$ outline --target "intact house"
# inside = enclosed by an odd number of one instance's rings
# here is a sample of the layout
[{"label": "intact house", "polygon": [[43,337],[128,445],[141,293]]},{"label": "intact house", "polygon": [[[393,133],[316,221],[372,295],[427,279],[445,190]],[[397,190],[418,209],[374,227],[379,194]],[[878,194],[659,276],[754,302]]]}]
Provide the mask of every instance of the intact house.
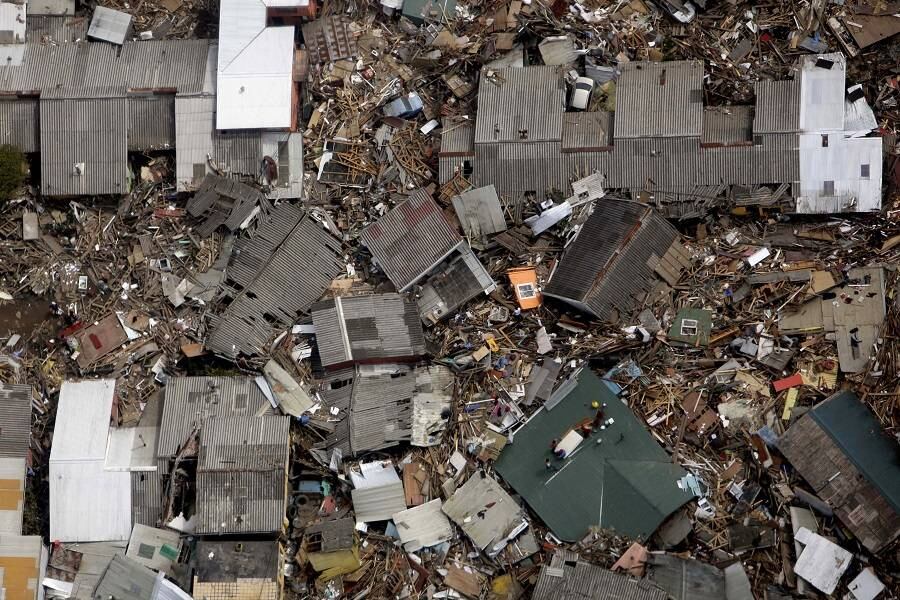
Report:
[{"label": "intact house", "polygon": [[140,153],[175,150],[177,191],[193,191],[208,173],[218,172],[263,184],[270,198],[297,198],[301,196],[303,175],[302,136],[297,131],[300,82],[296,68],[295,25],[315,15],[315,3],[310,0],[222,0],[219,9],[219,40],[160,40],[115,42],[86,41],[88,31],[81,20],[52,17],[24,20],[10,43],[0,44],[0,141],[14,145],[40,160],[40,193],[51,198],[90,195],[126,195],[133,187]]},{"label": "intact house", "polygon": [[461,176],[476,186],[494,185],[501,197],[547,199],[554,190],[566,198],[571,182],[597,172],[604,176],[605,187],[657,205],[671,218],[699,216],[702,206],[727,200],[739,205],[748,201],[766,205],[784,203],[789,212],[815,214],[877,211],[881,207],[882,141],[876,133],[877,123],[858,86],[846,87],[844,55],[837,53],[800,57],[791,80],[757,82],[754,106],[703,107],[703,63],[694,61],[624,63],[616,85],[615,112],[566,112],[565,67],[545,66],[481,70],[476,120],[457,119],[445,121],[439,161],[441,184]]}]

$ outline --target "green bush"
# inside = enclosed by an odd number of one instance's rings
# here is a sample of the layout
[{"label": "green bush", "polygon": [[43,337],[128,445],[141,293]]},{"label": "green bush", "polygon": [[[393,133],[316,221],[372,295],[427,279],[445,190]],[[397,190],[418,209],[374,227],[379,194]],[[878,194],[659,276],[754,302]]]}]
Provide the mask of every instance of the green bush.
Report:
[{"label": "green bush", "polygon": [[6,202],[21,187],[24,181],[26,173],[25,155],[16,147],[11,145],[0,145],[0,202]]}]

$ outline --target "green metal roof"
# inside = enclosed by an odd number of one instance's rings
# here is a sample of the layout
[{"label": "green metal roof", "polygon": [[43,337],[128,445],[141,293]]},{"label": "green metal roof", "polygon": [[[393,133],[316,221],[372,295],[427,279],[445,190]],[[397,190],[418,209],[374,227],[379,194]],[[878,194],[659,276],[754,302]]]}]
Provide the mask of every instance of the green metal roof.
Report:
[{"label": "green metal roof", "polygon": [[[634,538],[648,538],[665,518],[693,497],[689,491],[681,490],[676,482],[686,474],[657,443],[627,405],[613,395],[600,378],[586,368],[579,374],[576,388],[551,410],[541,409],[515,434],[513,443],[505,447],[495,465],[497,471],[522,497],[559,538],[568,542],[580,539],[594,526],[611,529]],[[590,405],[594,401],[608,404],[603,415],[614,420],[613,425],[586,438],[566,460],[553,460],[559,472],[547,471],[544,460],[552,457],[550,446],[553,439],[560,439],[585,419],[593,419],[596,412]]]},{"label": "green metal roof", "polygon": [[896,442],[885,435],[882,427],[869,408],[852,393],[847,391],[837,393],[816,406],[810,412],[811,416],[842,450],[845,454],[892,506],[896,511],[900,512],[900,451]]}]

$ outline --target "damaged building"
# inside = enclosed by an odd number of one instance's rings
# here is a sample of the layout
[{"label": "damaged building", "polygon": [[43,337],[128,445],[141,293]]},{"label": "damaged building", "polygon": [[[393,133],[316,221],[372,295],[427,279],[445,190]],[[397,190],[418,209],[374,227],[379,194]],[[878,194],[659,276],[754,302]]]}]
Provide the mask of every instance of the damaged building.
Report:
[{"label": "damaged building", "polygon": [[460,174],[477,186],[494,185],[501,196],[515,199],[530,196],[543,201],[553,190],[565,195],[571,182],[596,172],[602,174],[606,188],[630,193],[636,198],[655,203],[670,217],[698,216],[700,208],[724,196],[739,205],[749,197],[755,204],[772,205],[786,200],[788,212],[811,214],[877,211],[881,206],[881,140],[872,111],[857,87],[846,88],[846,60],[840,53],[800,56],[792,79],[757,82],[754,106],[704,107],[703,63],[692,61],[622,63],[616,85],[614,112],[566,112],[565,68],[557,65],[482,70],[475,126],[465,121],[445,122],[446,145],[442,139],[440,180],[444,184]]}]

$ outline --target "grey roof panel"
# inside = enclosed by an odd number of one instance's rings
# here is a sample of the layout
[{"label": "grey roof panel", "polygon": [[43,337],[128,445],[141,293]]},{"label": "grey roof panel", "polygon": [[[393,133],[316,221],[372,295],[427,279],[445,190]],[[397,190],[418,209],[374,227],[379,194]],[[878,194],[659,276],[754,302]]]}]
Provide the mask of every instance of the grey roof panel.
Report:
[{"label": "grey roof panel", "polygon": [[197,475],[197,522],[196,533],[203,534],[269,533],[281,531],[285,515],[287,486],[287,472],[283,469],[264,471],[200,471]]},{"label": "grey roof panel", "polygon": [[648,578],[667,592],[671,600],[719,600],[726,598],[724,573],[718,567],[696,560],[690,560],[667,554],[652,553],[649,557],[648,564]]},{"label": "grey roof panel", "polygon": [[579,112],[565,113],[563,117],[561,148],[563,152],[570,151],[603,150],[613,145],[613,131],[614,113],[599,111],[597,112]]},{"label": "grey roof panel", "polygon": [[162,516],[162,492],[161,479],[159,471],[131,471],[131,488],[132,524],[140,524],[152,527],[156,527]]},{"label": "grey roof panel", "polygon": [[443,120],[442,125],[440,149],[440,155],[466,154],[470,154],[474,153],[475,128],[475,123],[473,119],[466,117],[448,117]]},{"label": "grey roof panel", "polygon": [[[474,474],[448,498],[442,507],[443,512],[469,536],[478,549],[491,551],[494,545],[503,540],[525,519],[524,511],[500,485],[496,480],[480,472]],[[483,518],[477,515],[483,511]]]},{"label": "grey roof panel", "polygon": [[0,382],[0,436],[0,458],[24,458],[29,450],[31,435],[32,388],[28,385],[7,384]]},{"label": "grey roof panel", "polygon": [[633,62],[622,65],[616,89],[615,138],[623,138],[699,136],[702,130],[703,108],[702,99],[704,71],[702,61],[667,61],[662,63],[644,62]]},{"label": "grey roof panel", "polygon": [[376,262],[399,290],[403,291],[460,244],[462,239],[449,223],[439,207],[432,199],[426,189],[419,189],[377,221],[366,228],[360,235],[361,242],[369,248]]},{"label": "grey roof panel", "polygon": [[127,142],[129,151],[141,151],[167,149],[175,147],[175,94],[164,94],[166,95],[132,96],[128,98]]},{"label": "grey roof panel", "polygon": [[39,116],[39,100],[35,98],[22,98],[11,100],[0,100],[0,144],[10,144],[27,153],[39,151],[40,145]]},{"label": "grey roof panel", "polygon": [[703,129],[701,135],[701,144],[707,144],[728,145],[752,142],[753,116],[753,106],[728,106],[726,107],[709,107],[704,109],[703,116]]},{"label": "grey roof panel", "polygon": [[284,470],[288,461],[290,438],[290,418],[286,416],[266,416],[243,415],[239,416],[218,416],[205,419],[202,426],[198,470],[205,471]]},{"label": "grey roof panel", "polygon": [[488,241],[487,236],[507,229],[505,217],[496,190],[492,184],[484,187],[472,189],[453,197],[452,202],[458,218],[468,238],[484,242]]},{"label": "grey roof panel", "polygon": [[252,377],[170,377],[166,386],[157,452],[160,457],[172,457],[188,439],[192,432],[199,429],[204,421],[211,417],[221,417],[237,415],[256,415],[267,414],[271,409],[271,405]]},{"label": "grey roof panel", "polygon": [[556,66],[532,66],[530,67],[482,71],[478,92],[477,120],[475,130],[475,143],[498,142],[528,143],[538,141],[560,141],[562,129],[562,116],[565,110],[566,87],[563,78],[564,68]]},{"label": "grey roof panel", "polygon": [[127,100],[123,98],[42,100],[40,104],[41,156],[41,193],[46,196],[110,195],[123,195],[128,192],[127,137]]},{"label": "grey roof panel", "polygon": [[305,535],[308,537],[317,533],[320,540],[318,551],[329,552],[352,548],[355,540],[355,521],[351,518],[336,519],[338,520],[324,521],[311,525],[305,529]]},{"label": "grey roof panel", "polygon": [[312,316],[316,329],[316,338],[322,365],[328,367],[351,361],[371,361],[379,359],[404,358],[419,356],[425,353],[424,335],[415,304],[398,294],[378,294],[374,295],[339,297],[321,302],[312,306]]},{"label": "grey roof panel", "polygon": [[532,596],[533,600],[568,600],[574,598],[583,598],[593,600],[667,600],[667,593],[650,582],[610,571],[599,566],[582,561],[574,553],[558,552],[551,559],[550,564],[541,567],[536,586]]},{"label": "grey roof panel", "polygon": [[127,598],[131,600],[154,600],[157,586],[157,574],[150,569],[125,556],[115,555],[100,578],[93,592],[93,597],[102,599],[113,598]]},{"label": "grey roof panel", "polygon": [[769,133],[792,133],[800,131],[800,114],[801,86],[800,77],[794,79],[778,81],[765,80],[757,82],[755,86],[756,100],[756,107],[753,128],[754,134]]}]

